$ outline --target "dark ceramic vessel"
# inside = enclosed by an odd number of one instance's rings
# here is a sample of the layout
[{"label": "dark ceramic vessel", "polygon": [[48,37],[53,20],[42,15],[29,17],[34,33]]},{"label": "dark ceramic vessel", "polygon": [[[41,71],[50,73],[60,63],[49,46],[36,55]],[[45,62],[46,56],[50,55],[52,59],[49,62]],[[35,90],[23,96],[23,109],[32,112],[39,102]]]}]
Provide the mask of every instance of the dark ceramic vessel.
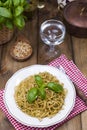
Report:
[{"label": "dark ceramic vessel", "polygon": [[63,14],[64,18],[64,22],[66,26],[67,31],[72,35],[78,37],[87,37],[87,1],[83,1],[77,2],[79,1],[72,1],[74,2],[69,2],[64,8]]}]

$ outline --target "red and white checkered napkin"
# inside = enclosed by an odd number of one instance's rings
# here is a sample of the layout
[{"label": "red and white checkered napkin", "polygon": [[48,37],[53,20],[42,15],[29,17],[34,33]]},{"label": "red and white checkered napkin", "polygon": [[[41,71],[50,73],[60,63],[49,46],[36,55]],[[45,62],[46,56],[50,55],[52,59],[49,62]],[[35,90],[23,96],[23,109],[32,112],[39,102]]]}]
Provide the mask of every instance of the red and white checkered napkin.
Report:
[{"label": "red and white checkered napkin", "polygon": [[[11,116],[6,109],[4,104],[3,101],[3,96],[4,90],[0,90],[0,107],[4,113],[5,113],[9,120],[15,128],[17,130],[53,130],[60,126],[64,123],[72,118],[78,114],[85,110],[87,110],[87,107],[86,107],[84,102],[77,96],[76,97],[75,107],[74,108],[67,118],[63,121],[62,122],[52,126],[45,128],[38,128],[28,127],[18,122],[12,117]],[[87,96],[87,78],[84,76],[83,75],[73,62],[74,61],[69,61],[66,57],[65,55],[61,55],[61,56],[50,63],[49,65],[57,67],[56,66],[62,65],[61,66],[63,67],[70,78]]]}]

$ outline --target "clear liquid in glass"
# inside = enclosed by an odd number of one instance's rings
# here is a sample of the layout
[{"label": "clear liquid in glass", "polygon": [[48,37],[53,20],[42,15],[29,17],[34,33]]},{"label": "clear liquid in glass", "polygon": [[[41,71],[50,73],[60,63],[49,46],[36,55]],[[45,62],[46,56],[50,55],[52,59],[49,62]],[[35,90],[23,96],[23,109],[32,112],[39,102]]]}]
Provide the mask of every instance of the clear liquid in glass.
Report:
[{"label": "clear liquid in glass", "polygon": [[52,44],[55,45],[62,43],[64,39],[63,40],[64,34],[64,29],[62,25],[54,24],[49,24],[49,23],[45,25],[42,27],[41,33],[41,37],[43,41],[44,42],[48,45],[51,45],[49,44],[53,45]]},{"label": "clear liquid in glass", "polygon": [[[60,55],[60,51],[59,46],[56,46],[60,44],[64,41],[65,35],[65,28],[64,24],[60,21],[52,19],[51,20],[47,20],[41,24],[40,31],[40,35],[42,40],[46,45],[45,47],[44,45],[41,51],[42,55],[41,53],[42,58],[43,56],[42,61],[43,59],[47,61],[48,61],[59,56]],[[43,55],[44,53],[44,57]]]}]

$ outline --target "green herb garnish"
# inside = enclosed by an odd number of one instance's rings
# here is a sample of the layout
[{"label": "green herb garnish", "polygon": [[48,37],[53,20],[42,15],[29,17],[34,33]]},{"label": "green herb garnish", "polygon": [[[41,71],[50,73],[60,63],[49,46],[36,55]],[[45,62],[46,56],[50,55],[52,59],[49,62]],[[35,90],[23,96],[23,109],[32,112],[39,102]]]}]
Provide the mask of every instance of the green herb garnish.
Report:
[{"label": "green herb garnish", "polygon": [[46,93],[45,88],[47,88],[57,93],[60,92],[64,91],[63,90],[63,86],[60,84],[54,82],[50,82],[46,84],[44,83],[42,78],[40,77],[42,76],[36,75],[35,76],[35,81],[37,85],[37,87],[34,87],[29,90],[27,95],[27,99],[29,103],[30,103],[34,102],[37,98],[39,96],[42,98],[40,99],[45,99],[46,97]]},{"label": "green herb garnish", "polygon": [[30,5],[27,0],[1,0],[0,3],[0,26],[2,27],[4,24],[7,28],[12,29],[15,27],[19,28],[17,29],[22,29],[25,25],[26,19],[24,13],[24,11],[28,10],[29,8],[30,10]]}]

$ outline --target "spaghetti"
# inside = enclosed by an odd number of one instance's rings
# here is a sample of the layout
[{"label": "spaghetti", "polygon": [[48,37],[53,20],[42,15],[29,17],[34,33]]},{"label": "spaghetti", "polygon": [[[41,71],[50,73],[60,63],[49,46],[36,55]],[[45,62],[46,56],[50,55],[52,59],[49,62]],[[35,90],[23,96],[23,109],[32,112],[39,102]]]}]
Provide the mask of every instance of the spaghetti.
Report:
[{"label": "spaghetti", "polygon": [[[27,100],[27,94],[30,88],[36,87],[37,85],[34,78],[35,75],[31,75],[33,76],[30,76],[25,79],[16,87],[14,96],[17,104],[22,111],[27,114],[33,117],[38,117],[36,118],[41,119],[47,117],[51,117],[58,113],[61,109],[63,109],[64,102],[66,95],[66,91],[64,88],[62,92],[56,93],[53,91],[46,88],[46,99],[42,100],[42,99],[38,97],[33,103],[29,103]],[[47,72],[40,72],[39,74],[42,78],[45,84],[46,83],[51,82],[60,83],[58,79],[54,76],[51,74]]]}]

